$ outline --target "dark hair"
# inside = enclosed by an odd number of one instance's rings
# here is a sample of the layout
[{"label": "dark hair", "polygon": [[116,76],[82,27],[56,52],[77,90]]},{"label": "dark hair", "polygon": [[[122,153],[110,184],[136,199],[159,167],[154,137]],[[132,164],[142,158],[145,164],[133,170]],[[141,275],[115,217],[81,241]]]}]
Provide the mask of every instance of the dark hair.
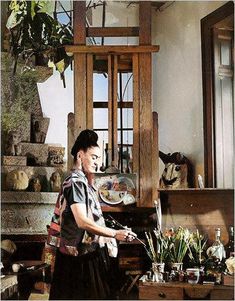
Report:
[{"label": "dark hair", "polygon": [[97,147],[98,145],[97,140],[98,142],[98,137],[97,133],[92,130],[87,129],[80,132],[80,133],[75,142],[71,150],[71,153],[75,160],[77,154],[79,150],[87,151],[88,148],[93,147]]}]

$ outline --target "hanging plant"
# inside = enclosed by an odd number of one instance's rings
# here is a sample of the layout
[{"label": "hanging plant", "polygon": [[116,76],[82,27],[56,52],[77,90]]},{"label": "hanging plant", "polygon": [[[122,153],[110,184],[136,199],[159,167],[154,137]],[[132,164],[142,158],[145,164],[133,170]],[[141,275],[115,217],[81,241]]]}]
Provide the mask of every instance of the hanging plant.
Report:
[{"label": "hanging plant", "polygon": [[73,34],[71,26],[62,24],[51,16],[53,10],[52,9],[53,1],[40,1],[12,0],[9,7],[10,13],[6,26],[10,30],[11,36],[10,40],[11,52],[15,60],[15,65],[14,70],[15,72],[17,60],[20,58],[24,59],[26,65],[30,62],[33,56],[35,56],[36,60],[42,59],[47,62],[51,67],[53,63],[60,74],[64,82],[64,71],[71,64],[72,57],[67,55],[63,46],[73,43]]}]

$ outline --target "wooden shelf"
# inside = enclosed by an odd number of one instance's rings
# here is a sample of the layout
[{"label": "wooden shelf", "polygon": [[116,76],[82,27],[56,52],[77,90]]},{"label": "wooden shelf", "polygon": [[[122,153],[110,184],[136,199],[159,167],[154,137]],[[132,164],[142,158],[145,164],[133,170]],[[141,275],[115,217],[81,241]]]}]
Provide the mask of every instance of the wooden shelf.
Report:
[{"label": "wooden shelf", "polygon": [[213,188],[205,188],[201,189],[197,188],[190,188],[186,189],[159,189],[157,190],[161,193],[172,194],[207,194],[210,193],[208,194],[216,193],[214,194],[223,193],[229,193],[229,194],[235,190],[231,188],[231,189]]}]

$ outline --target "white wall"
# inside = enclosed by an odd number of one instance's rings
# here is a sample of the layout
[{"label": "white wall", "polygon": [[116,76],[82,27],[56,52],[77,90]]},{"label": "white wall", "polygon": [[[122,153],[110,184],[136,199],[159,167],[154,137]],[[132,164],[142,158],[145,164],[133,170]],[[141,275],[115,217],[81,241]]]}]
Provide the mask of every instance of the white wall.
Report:
[{"label": "white wall", "polygon": [[[201,43],[200,20],[226,2],[221,1],[217,2],[211,1],[177,1],[161,12],[158,11],[153,13],[152,37],[153,37],[152,43],[160,46],[160,51],[154,55],[153,64],[153,110],[158,112],[159,126],[159,149],[166,153],[179,151],[185,154],[193,163],[195,170],[195,175],[199,174],[204,175],[203,171],[204,167],[203,123],[203,106],[202,83],[201,58]],[[160,175],[163,167],[163,164],[161,164]]]},{"label": "white wall", "polygon": [[[50,122],[45,143],[52,144],[59,144],[63,146],[63,147],[67,147],[67,117],[69,112],[74,112],[74,108],[73,101],[74,97],[73,80],[73,71],[72,73],[69,67],[65,72],[66,89],[63,87],[63,83],[60,77],[59,72],[54,70],[53,75],[47,80],[43,83],[38,83],[38,89],[44,117],[50,117]],[[65,160],[67,160],[67,151],[65,151]]]}]

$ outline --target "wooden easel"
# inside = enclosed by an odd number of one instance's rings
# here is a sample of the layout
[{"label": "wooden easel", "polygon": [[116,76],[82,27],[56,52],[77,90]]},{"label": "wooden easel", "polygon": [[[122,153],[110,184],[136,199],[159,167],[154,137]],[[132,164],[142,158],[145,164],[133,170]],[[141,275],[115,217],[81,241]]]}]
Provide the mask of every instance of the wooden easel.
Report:
[{"label": "wooden easel", "polygon": [[[69,134],[68,149],[70,149],[75,139],[81,130],[88,128],[93,128],[93,72],[96,72],[97,62],[102,59],[104,63],[99,71],[108,72],[108,90],[109,132],[108,151],[111,162],[109,163],[117,166],[118,161],[117,124],[117,80],[118,72],[124,69],[133,73],[133,112],[134,116],[133,121],[133,171],[138,175],[137,192],[137,206],[144,207],[153,207],[153,202],[158,196],[157,192],[158,182],[158,159],[157,114],[152,114],[152,98],[151,94],[152,88],[152,76],[151,72],[152,66],[152,52],[158,52],[159,46],[151,46],[151,1],[139,2],[139,27],[107,28],[86,28],[86,1],[74,1],[74,45],[66,46],[66,51],[74,53],[74,132]],[[139,36],[139,46],[86,46],[86,36],[98,36],[102,37],[106,36]]]}]

